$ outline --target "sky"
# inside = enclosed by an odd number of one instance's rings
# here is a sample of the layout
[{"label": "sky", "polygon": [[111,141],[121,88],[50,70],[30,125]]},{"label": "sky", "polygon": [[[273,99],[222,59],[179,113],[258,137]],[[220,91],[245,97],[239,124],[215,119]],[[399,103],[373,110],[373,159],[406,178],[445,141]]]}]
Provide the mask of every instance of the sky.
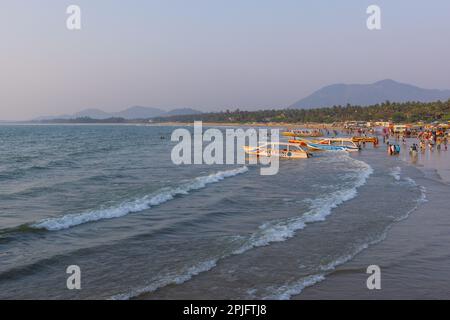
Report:
[{"label": "sky", "polygon": [[[168,109],[189,107],[204,111],[212,111],[239,108],[248,110],[286,107],[323,86],[335,83],[369,83],[388,78],[426,88],[450,89],[450,0],[423,1],[411,0],[382,1],[350,0],[344,1],[328,0],[128,0],[0,0],[0,120],[26,120],[39,116],[69,114],[88,108],[97,108],[107,111],[117,111],[136,105]],[[71,31],[66,28],[66,7],[77,4],[81,9],[81,30]],[[367,30],[367,6],[375,4],[381,8],[381,30]]]}]

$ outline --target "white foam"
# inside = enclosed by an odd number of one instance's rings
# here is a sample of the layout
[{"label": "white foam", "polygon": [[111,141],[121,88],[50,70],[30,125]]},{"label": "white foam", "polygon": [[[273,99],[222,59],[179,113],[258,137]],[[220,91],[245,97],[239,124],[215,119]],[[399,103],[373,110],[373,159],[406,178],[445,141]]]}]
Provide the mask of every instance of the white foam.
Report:
[{"label": "white foam", "polygon": [[[355,181],[352,187],[329,194],[325,197],[321,197],[314,200],[310,210],[305,216],[289,219],[285,221],[273,223],[269,222],[260,226],[258,231],[240,248],[232,252],[232,254],[240,254],[255,247],[268,245],[273,242],[277,242],[284,241],[294,235],[296,230],[303,229],[307,223],[324,220],[326,216],[330,214],[332,209],[344,202],[351,199],[357,195],[357,189],[366,183],[366,181],[373,172],[372,167],[364,162],[351,158],[345,151],[341,156],[347,161],[353,163],[355,171]],[[171,284],[180,284],[189,280],[194,276],[202,272],[208,271],[215,267],[218,259],[214,259],[188,269],[188,271],[180,275],[173,275],[164,277],[148,286],[138,289],[134,289],[127,293],[114,296],[113,299],[129,299],[145,293],[150,293]],[[307,287],[312,285],[324,279],[324,275],[319,274],[303,279],[291,287],[281,288],[278,290],[279,294],[269,298],[286,299]],[[226,255],[220,258],[228,256]]]},{"label": "white foam", "polygon": [[390,170],[390,174],[396,181],[400,181],[401,168],[399,167],[395,167]]},{"label": "white foam", "polygon": [[266,223],[260,226],[258,231],[251,235],[248,241],[240,248],[232,252],[235,254],[240,254],[252,248],[269,245],[271,243],[284,241],[294,236],[296,231],[306,228],[306,224],[325,220],[327,216],[331,214],[333,209],[347,201],[357,196],[357,189],[365,184],[368,178],[373,172],[372,167],[366,163],[352,158],[346,155],[347,161],[354,163],[355,173],[355,181],[351,187],[333,192],[309,201],[311,203],[310,210],[300,217],[296,217],[280,221]]},{"label": "white foam", "polygon": [[216,183],[226,178],[235,176],[247,172],[248,168],[244,166],[240,168],[225,171],[221,171],[207,176],[198,177],[186,184],[176,188],[160,190],[157,194],[148,195],[136,200],[125,202],[115,207],[108,208],[89,211],[77,214],[70,214],[59,217],[45,219],[30,226],[39,229],[45,229],[52,231],[67,229],[78,225],[99,220],[116,218],[124,216],[128,214],[143,211],[173,199],[176,195],[187,195],[190,191],[204,188],[209,184]]},{"label": "white foam", "polygon": [[409,177],[407,177],[404,179],[405,181],[409,186],[416,187],[418,186],[416,182],[416,181]]},{"label": "white foam", "polygon": [[427,191],[426,187],[422,186],[419,187],[419,188],[421,192],[421,195],[419,199],[418,200],[419,204],[420,203],[428,202],[427,195]]},{"label": "white foam", "polygon": [[357,255],[370,246],[381,242],[386,239],[387,235],[388,227],[379,237],[373,240],[368,243],[365,243],[355,248],[353,252],[342,256],[329,263],[328,264],[319,266],[319,268],[323,271],[329,272],[334,270],[339,266],[351,260]]},{"label": "white foam", "polygon": [[110,298],[113,300],[128,300],[146,293],[150,293],[155,291],[160,288],[173,284],[181,284],[189,280],[194,276],[198,275],[199,273],[208,271],[216,266],[217,260],[209,260],[193,266],[187,269],[179,275],[174,274],[168,275],[164,277],[159,279],[150,285],[135,289],[133,289],[126,293],[116,295]]},{"label": "white foam", "polygon": [[402,221],[408,218],[412,212],[413,212],[422,204],[426,202],[428,202],[427,195],[427,191],[426,187],[422,186],[419,186],[416,182],[416,181],[411,178],[408,177],[404,179],[407,181],[408,185],[412,186],[419,187],[419,189],[421,194],[420,194],[419,198],[416,199],[416,205],[404,215],[399,217],[394,220],[396,222]]},{"label": "white foam", "polygon": [[[402,184],[406,184],[407,186],[416,188],[418,187],[420,191],[420,197],[415,200],[416,201],[416,205],[404,215],[400,217],[395,219],[396,222],[404,220],[409,217],[409,215],[413,212],[418,208],[420,204],[427,202],[427,189],[423,186],[418,185],[416,181],[413,179],[409,177],[405,177],[401,182]],[[400,175],[396,176],[394,172],[396,172],[400,173],[400,171],[395,170],[395,168],[391,171],[391,175],[395,176],[397,181],[400,181]],[[396,168],[400,169],[399,167]]]},{"label": "white foam", "polygon": [[280,222],[276,223],[266,223],[260,226],[258,231],[253,234],[245,244],[238,249],[232,252],[235,254],[241,254],[255,247],[265,246],[271,243],[276,242],[281,242],[286,240],[294,236],[295,231],[302,229],[306,226],[304,219],[300,218],[292,218],[285,221]]},{"label": "white foam", "polygon": [[[388,226],[380,236],[373,240],[367,243],[365,243],[355,248],[351,253],[341,256],[327,264],[319,266],[321,273],[305,277],[292,283],[284,285],[275,290],[273,295],[266,297],[266,299],[288,300],[293,296],[301,293],[305,288],[313,285],[326,279],[324,278],[339,266],[353,259],[357,255],[372,245],[379,243],[386,239],[387,233],[391,226]],[[406,213],[408,214],[395,220],[396,221],[400,221],[408,218],[411,213],[416,210],[421,203],[428,201],[426,197],[426,188],[417,184],[413,179],[406,177],[405,180],[408,185],[419,187],[421,193],[420,197],[416,200],[416,206]],[[349,189],[347,195],[348,196],[352,195]],[[394,171],[400,173],[398,169]],[[345,195],[341,198],[344,199]]]},{"label": "white foam", "polygon": [[329,274],[339,266],[353,259],[357,255],[370,246],[378,243],[384,240],[387,234],[387,230],[376,239],[368,243],[363,244],[357,247],[352,253],[346,254],[325,265],[319,266],[321,273],[305,277],[299,280],[289,284],[284,285],[275,290],[273,295],[266,297],[266,299],[285,300],[289,299],[295,295],[299,295],[305,288],[313,285],[324,280],[328,274]]},{"label": "white foam", "polygon": [[[311,286],[325,279],[325,277],[339,266],[353,259],[357,255],[370,246],[381,242],[386,239],[387,233],[391,226],[388,226],[384,232],[377,238],[369,242],[356,247],[353,252],[342,256],[327,264],[319,266],[319,268],[323,273],[310,276],[303,278],[295,282],[281,287],[275,291],[275,295],[268,298],[285,300],[289,299],[294,295],[300,294],[305,287]],[[428,201],[426,198],[426,188],[422,186],[419,186],[422,195],[415,201],[417,202],[416,206],[407,212],[407,214],[395,220],[397,222],[408,218],[411,213],[416,210],[421,203]],[[407,176],[405,179],[410,186],[418,186],[416,182]]]},{"label": "white foam", "polygon": [[292,296],[300,294],[305,288],[313,285],[324,280],[326,275],[321,274],[317,274],[303,278],[297,282],[287,285],[281,287],[273,291],[275,293],[269,296],[263,298],[269,300],[289,300]]}]

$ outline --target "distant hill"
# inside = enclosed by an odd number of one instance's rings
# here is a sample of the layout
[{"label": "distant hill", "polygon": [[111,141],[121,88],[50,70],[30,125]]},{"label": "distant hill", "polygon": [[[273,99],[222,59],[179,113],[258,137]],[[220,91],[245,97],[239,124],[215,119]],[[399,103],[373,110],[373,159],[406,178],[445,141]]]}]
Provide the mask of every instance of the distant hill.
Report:
[{"label": "distant hill", "polygon": [[110,114],[101,110],[97,109],[86,109],[79,112],[78,112],[71,116],[68,116],[66,115],[67,118],[81,118],[86,117],[98,119],[104,119],[109,118],[112,116]]},{"label": "distant hill", "polygon": [[296,108],[306,109],[324,107],[330,107],[336,105],[340,105],[344,106],[348,104],[366,106],[384,102],[388,100],[392,102],[401,102],[412,101],[429,102],[439,100],[443,101],[450,98],[450,90],[425,89],[415,86],[394,81],[394,80],[387,79],[370,84],[335,84],[327,86],[296,102],[289,107]]},{"label": "distant hill", "polygon": [[111,113],[110,116],[116,117],[120,117],[126,119],[141,119],[157,117],[162,115],[167,112],[163,110],[158,108],[148,107],[138,106],[134,106],[119,112]]},{"label": "distant hill", "polygon": [[166,117],[170,116],[198,114],[203,113],[197,110],[189,108],[185,108],[175,109],[169,111],[165,111],[158,108],[138,106],[134,106],[118,112],[106,112],[102,110],[98,109],[86,109],[71,115],[45,116],[39,117],[32,120],[37,121],[46,121],[58,119],[65,120],[81,118],[86,118],[102,120],[112,118],[122,118],[128,120],[142,119],[146,119],[158,117]]}]

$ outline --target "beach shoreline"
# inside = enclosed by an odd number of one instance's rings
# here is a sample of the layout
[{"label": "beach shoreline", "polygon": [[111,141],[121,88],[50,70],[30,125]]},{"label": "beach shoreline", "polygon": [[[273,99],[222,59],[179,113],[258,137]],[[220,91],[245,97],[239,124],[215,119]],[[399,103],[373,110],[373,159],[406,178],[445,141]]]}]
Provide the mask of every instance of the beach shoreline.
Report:
[{"label": "beach shoreline", "polygon": [[[266,123],[262,122],[249,123],[231,122],[202,122],[203,126],[213,127],[217,126],[218,127],[267,127],[290,128],[294,128],[298,127],[310,129],[330,129],[328,130],[338,129],[340,130],[344,127],[340,126],[336,126],[332,124],[324,123],[298,123],[270,122]],[[153,126],[192,126],[195,124],[192,122],[155,122],[153,123],[148,123],[148,125]]]},{"label": "beach shoreline", "polygon": [[[440,243],[450,242],[450,237],[442,236],[450,225],[450,218],[447,214],[447,196],[450,183],[450,151],[427,150],[416,158],[412,158],[409,153],[409,146],[413,143],[419,143],[416,138],[407,138],[407,144],[401,145],[402,151],[397,160],[402,164],[420,170],[422,177],[415,178],[415,182],[426,191],[426,198],[406,217],[390,226],[382,240],[368,246],[349,261],[337,267],[321,281],[306,287],[300,294],[292,296],[291,299],[397,299],[435,299],[450,298],[450,293],[446,285],[450,275],[450,257],[446,254],[445,246],[441,248]],[[341,131],[343,127],[334,127],[330,125],[304,124],[286,124],[282,123],[272,124],[212,123],[203,123],[203,126],[234,127],[291,127],[316,128]],[[382,290],[367,290],[366,282],[369,275],[365,271],[369,265],[379,265],[382,271]],[[182,123],[171,123],[171,125],[178,126]],[[384,149],[385,145],[381,144],[380,148]],[[395,143],[401,144],[399,140]]]},{"label": "beach shoreline", "polygon": [[[423,176],[415,181],[426,193],[426,199],[406,218],[393,224],[386,233],[385,239],[376,244],[372,245],[357,255],[350,261],[338,267],[321,282],[306,288],[298,295],[291,298],[302,300],[333,299],[430,299],[450,299],[450,291],[448,285],[450,270],[450,258],[444,246],[450,241],[448,230],[450,226],[450,217],[448,209],[448,193],[450,186],[450,151],[427,151],[419,157],[418,161],[410,161],[406,146],[399,160],[408,162],[412,166],[420,170]],[[366,283],[367,279],[371,275],[366,272],[369,265],[378,265],[381,270],[381,290],[368,290]]]},{"label": "beach shoreline", "polygon": [[[448,298],[449,260],[446,245],[449,241],[448,184],[440,178],[446,176],[450,151],[427,150],[414,161],[409,157],[408,145],[402,145],[401,155],[389,156],[386,145],[363,144],[361,152],[320,153],[309,161],[282,161],[279,174],[269,177],[261,176],[257,166],[227,168],[225,172],[223,166],[176,166],[167,159],[173,144],[160,137],[170,137],[173,127],[115,127],[94,126],[77,128],[69,126],[1,127],[11,146],[24,145],[28,155],[50,149],[49,156],[59,161],[43,162],[41,156],[23,158],[22,148],[10,156],[21,161],[20,168],[5,167],[5,178],[15,177],[16,181],[3,189],[3,202],[13,207],[16,199],[9,194],[25,197],[26,205],[40,204],[31,217],[21,207],[5,219],[7,240],[2,245],[10,252],[2,256],[2,272],[21,275],[22,267],[44,264],[46,268],[37,268],[24,278],[5,276],[1,286],[3,298],[74,298],[74,294],[54,285],[65,281],[65,274],[53,275],[50,270],[61,269],[76,259],[90,276],[85,278],[85,290],[77,292],[75,298],[180,299],[352,299]],[[382,291],[369,291],[366,286],[366,267],[375,264],[382,269]],[[73,239],[63,248],[71,253],[61,258],[61,247],[51,247],[44,255],[38,249],[49,244],[67,240]],[[76,148],[65,148],[67,142],[80,134],[90,140]],[[99,284],[95,279],[106,275],[115,281]],[[70,201],[61,200],[60,192],[77,197]],[[29,185],[29,178],[47,187]],[[108,170],[99,174],[96,164]],[[106,263],[99,267],[99,258]],[[83,179],[73,181],[74,175]],[[53,178],[59,174],[58,184]],[[49,288],[42,295],[41,288]]]}]

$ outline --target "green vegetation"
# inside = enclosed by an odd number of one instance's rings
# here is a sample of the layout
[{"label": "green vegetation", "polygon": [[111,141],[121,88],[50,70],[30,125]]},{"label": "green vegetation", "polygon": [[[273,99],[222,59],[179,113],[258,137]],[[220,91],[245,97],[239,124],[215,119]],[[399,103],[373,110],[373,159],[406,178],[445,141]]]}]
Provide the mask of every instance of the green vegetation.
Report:
[{"label": "green vegetation", "polygon": [[192,122],[196,120],[207,122],[217,122],[221,123],[234,122],[240,123],[265,122],[305,123],[309,122],[322,123],[329,123],[351,121],[392,121],[396,123],[426,121],[424,122],[443,121],[450,120],[450,99],[444,102],[440,101],[427,103],[419,102],[392,103],[388,101],[384,103],[365,107],[348,105],[346,106],[336,106],[328,108],[311,109],[307,110],[303,109],[281,109],[277,110],[243,111],[239,110],[214,113],[210,113],[154,118],[154,122]]},{"label": "green vegetation", "polygon": [[[331,123],[351,121],[392,121],[396,123],[412,123],[420,121],[426,122],[441,121],[450,121],[450,99],[444,102],[440,101],[427,103],[419,102],[392,103],[388,101],[384,103],[365,107],[349,105],[345,106],[336,106],[328,108],[308,109],[288,109],[249,111],[244,111],[237,109],[233,111],[229,110],[222,112],[182,115],[152,118],[152,122],[189,122],[198,121],[222,123],[294,123]],[[139,123],[148,122],[148,119],[127,120],[123,118],[94,119],[86,117],[71,119],[59,119],[40,121],[46,123]]]}]

